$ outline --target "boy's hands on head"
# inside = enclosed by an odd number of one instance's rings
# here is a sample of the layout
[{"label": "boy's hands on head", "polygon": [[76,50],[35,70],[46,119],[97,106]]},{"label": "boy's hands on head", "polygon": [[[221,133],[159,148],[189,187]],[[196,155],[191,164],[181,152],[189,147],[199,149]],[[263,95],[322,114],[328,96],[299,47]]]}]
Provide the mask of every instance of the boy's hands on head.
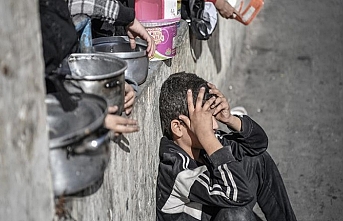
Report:
[{"label": "boy's hands on head", "polygon": [[210,88],[209,93],[215,95],[216,95],[217,98],[216,99],[211,106],[214,110],[213,114],[217,120],[223,123],[225,123],[229,122],[230,118],[232,116],[230,112],[230,106],[225,96],[218,90],[214,84],[208,83],[208,85]]},{"label": "boy's hands on head", "polygon": [[214,102],[211,106],[214,110],[213,114],[217,120],[225,124],[231,128],[237,131],[241,131],[241,120],[235,116],[230,113],[230,106],[225,96],[218,90],[214,84],[208,83],[208,85],[210,89],[209,93],[217,96],[216,100]]},{"label": "boy's hands on head", "polygon": [[190,90],[187,91],[187,99],[189,114],[189,118],[183,115],[180,115],[180,119],[185,122],[185,123],[190,130],[197,136],[205,136],[211,134],[213,134],[212,121],[212,111],[210,108],[211,103],[214,101],[214,98],[209,99],[202,107],[202,101],[204,94],[205,89],[201,88],[194,108],[192,91]]},{"label": "boy's hands on head", "polygon": [[205,91],[205,87],[201,87],[194,107],[192,91],[190,90],[187,91],[187,101],[189,113],[189,119],[187,116],[181,115],[179,117],[186,125],[189,129],[189,130],[193,132],[200,143],[209,156],[214,152],[222,147],[222,146],[215,136],[213,129],[213,109],[211,109],[211,104],[215,101],[216,97],[213,97],[208,100],[202,105],[202,103]]}]

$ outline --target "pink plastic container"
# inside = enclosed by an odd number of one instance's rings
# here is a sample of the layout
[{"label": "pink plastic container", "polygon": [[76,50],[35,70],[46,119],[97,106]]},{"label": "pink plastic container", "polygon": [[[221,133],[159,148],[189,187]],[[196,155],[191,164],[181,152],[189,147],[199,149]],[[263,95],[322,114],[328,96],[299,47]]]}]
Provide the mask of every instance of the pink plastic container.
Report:
[{"label": "pink plastic container", "polygon": [[139,20],[153,20],[162,19],[163,17],[163,0],[135,0],[135,8],[136,18]]},{"label": "pink plastic container", "polygon": [[135,0],[135,8],[136,18],[141,21],[147,21],[163,19],[171,19],[180,18],[181,16],[181,0]]},{"label": "pink plastic container", "polygon": [[180,20],[181,19],[177,18],[175,19],[166,19],[146,21],[141,21],[142,24],[146,29],[150,35],[154,38],[156,45],[156,49],[155,54],[151,61],[158,60],[165,60],[174,57],[176,54],[175,39],[177,35],[177,24]]}]

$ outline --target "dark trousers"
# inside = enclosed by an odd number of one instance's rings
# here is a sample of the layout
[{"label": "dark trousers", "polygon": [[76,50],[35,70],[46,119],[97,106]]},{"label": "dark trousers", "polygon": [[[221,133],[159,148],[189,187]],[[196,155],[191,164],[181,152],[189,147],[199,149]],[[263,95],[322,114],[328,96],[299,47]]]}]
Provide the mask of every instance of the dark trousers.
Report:
[{"label": "dark trousers", "polygon": [[268,221],[296,221],[296,218],[290,203],[282,178],[275,163],[271,157],[267,152],[265,152],[259,156],[249,157],[244,157],[242,161],[243,166],[249,180],[249,187],[254,196],[254,200],[245,207],[237,208],[229,208],[221,209],[213,221],[256,221],[260,220],[253,212],[254,205],[255,205],[257,201],[265,216]]}]

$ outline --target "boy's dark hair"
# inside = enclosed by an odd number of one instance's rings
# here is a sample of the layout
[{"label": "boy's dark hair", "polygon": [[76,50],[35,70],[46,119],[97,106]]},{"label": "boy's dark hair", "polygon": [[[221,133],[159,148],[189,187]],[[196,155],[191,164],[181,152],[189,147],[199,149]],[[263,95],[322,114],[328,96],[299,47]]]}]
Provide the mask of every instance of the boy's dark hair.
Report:
[{"label": "boy's dark hair", "polygon": [[161,124],[162,132],[168,139],[172,139],[172,133],[170,125],[170,122],[175,119],[179,119],[180,114],[187,116],[189,116],[187,101],[187,89],[192,89],[194,105],[199,91],[200,87],[205,87],[205,93],[203,103],[211,97],[214,96],[209,94],[209,88],[206,81],[195,74],[191,73],[179,72],[169,76],[162,85],[159,100],[159,108]]}]

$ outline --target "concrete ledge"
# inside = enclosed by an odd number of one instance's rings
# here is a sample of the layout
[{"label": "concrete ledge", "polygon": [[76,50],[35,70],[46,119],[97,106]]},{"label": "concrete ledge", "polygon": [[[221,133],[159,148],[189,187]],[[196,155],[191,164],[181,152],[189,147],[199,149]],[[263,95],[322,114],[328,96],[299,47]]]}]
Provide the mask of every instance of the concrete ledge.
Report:
[{"label": "concrete ledge", "polygon": [[155,189],[158,164],[158,148],[161,134],[158,107],[159,91],[163,82],[170,74],[181,71],[194,72],[223,88],[228,85],[227,80],[233,67],[231,65],[236,54],[240,52],[244,33],[244,27],[236,22],[219,18],[218,26],[209,41],[199,41],[189,36],[188,25],[185,21],[181,21],[178,29],[177,46],[177,54],[173,59],[166,61],[156,61],[150,62],[148,76],[146,82],[141,85],[131,118],[139,120],[140,132],[124,136],[129,142],[129,153],[122,149],[116,144],[112,144],[111,160],[105,174],[103,185],[95,194],[87,197],[71,199],[67,205],[73,218],[80,221],[109,220],[126,220],[130,221],[139,220],[155,220]]}]

